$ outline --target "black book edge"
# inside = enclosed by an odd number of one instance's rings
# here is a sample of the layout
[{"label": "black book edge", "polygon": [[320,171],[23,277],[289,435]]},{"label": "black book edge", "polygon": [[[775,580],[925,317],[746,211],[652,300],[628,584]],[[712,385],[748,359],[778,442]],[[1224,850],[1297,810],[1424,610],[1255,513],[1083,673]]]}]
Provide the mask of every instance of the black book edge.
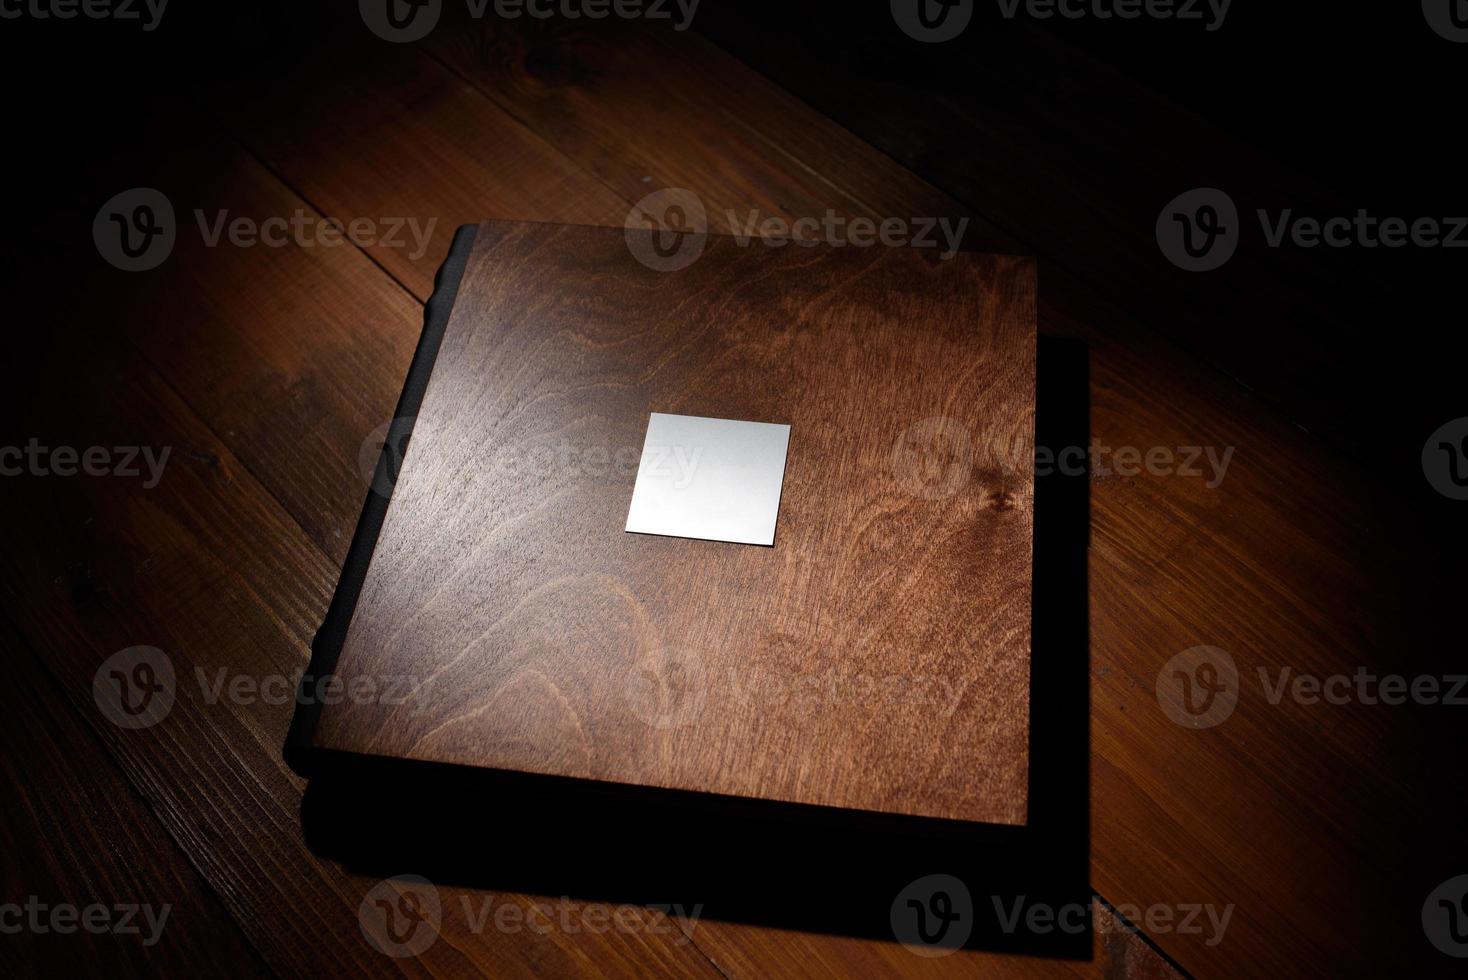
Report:
[{"label": "black book edge", "polygon": [[415,419],[424,398],[476,236],[477,225],[461,225],[456,231],[448,254],[435,276],[434,289],[424,308],[424,326],[380,454],[369,490],[327,613],[312,642],[310,660],[297,688],[296,707],[283,749],[284,760],[299,775],[309,777],[315,769],[314,737],[321,711],[320,687],[334,672],[391,499],[393,485],[407,451]]}]

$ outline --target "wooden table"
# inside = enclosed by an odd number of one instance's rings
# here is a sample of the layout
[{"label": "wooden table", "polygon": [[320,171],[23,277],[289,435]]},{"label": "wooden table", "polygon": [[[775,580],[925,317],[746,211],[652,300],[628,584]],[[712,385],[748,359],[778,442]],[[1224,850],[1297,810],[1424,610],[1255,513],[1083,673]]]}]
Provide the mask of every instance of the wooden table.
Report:
[{"label": "wooden table", "polygon": [[[591,930],[583,896],[570,897],[575,914],[545,930],[474,927],[485,898],[526,913],[561,897],[497,891],[493,882],[439,883],[441,938],[418,957],[387,958],[364,940],[358,912],[380,878],[320,855],[301,828],[302,783],[279,756],[293,706],[271,681],[303,670],[368,487],[358,460],[371,434],[390,419],[437,269],[457,224],[489,217],[619,226],[637,201],[662,187],[687,187],[703,201],[715,230],[734,231],[744,215],[970,218],[969,244],[1026,252],[1023,230],[991,226],[983,199],[956,200],[699,35],[633,25],[521,25],[486,32],[443,27],[418,46],[385,45],[348,23],[325,44],[290,47],[261,70],[146,118],[127,168],[98,168],[36,247],[15,251],[12,268],[41,278],[63,257],[85,273],[53,306],[35,342],[56,369],[20,412],[24,432],[50,445],[171,447],[163,479],[27,477],[0,482],[7,515],[23,513],[0,560],[11,683],[3,688],[3,784],[17,802],[4,823],[7,897],[171,903],[173,924],[151,948],[128,936],[6,936],[0,955],[23,967],[103,957],[126,973],[163,968],[311,976],[338,969],[384,974],[761,976],[784,971],[828,975],[1116,976],[1337,974],[1418,957],[1424,880],[1410,849],[1429,822],[1418,793],[1427,729],[1415,714],[1269,703],[1254,686],[1223,725],[1195,730],[1172,722],[1155,695],[1160,671],[1180,652],[1203,644],[1229,650],[1246,684],[1259,667],[1323,675],[1396,665],[1401,612],[1376,592],[1377,575],[1404,560],[1378,516],[1390,508],[1353,465],[1093,291],[1062,262],[1040,264],[1040,334],[1083,345],[1090,377],[1090,435],[1110,450],[1089,480],[1089,665],[1090,726],[1074,744],[1088,750],[1088,865],[1098,901],[1093,960],[1059,960],[973,951],[927,960],[892,942],[713,920],[672,923],[659,911],[627,910],[625,927]],[[100,201],[134,183],[164,188],[178,212],[179,240],[169,260],[150,273],[124,274],[100,264],[85,232]],[[410,218],[431,229],[420,251],[405,224],[399,244],[207,246],[193,211],[213,217]],[[93,697],[93,677],[108,656],[139,644],[164,650],[176,672],[178,697],[163,722],[133,731],[108,722]],[[1116,447],[1233,449],[1223,479],[1126,469]],[[1223,941],[1151,918],[1148,936],[1122,929],[1114,911],[1232,906]],[[513,807],[485,816],[486,831],[516,848],[556,847],[518,824]],[[370,804],[360,818],[382,837],[425,831],[375,821]],[[608,847],[588,814],[580,847]],[[1037,672],[1064,656],[1035,642]],[[772,886],[772,911],[792,896]]]}]

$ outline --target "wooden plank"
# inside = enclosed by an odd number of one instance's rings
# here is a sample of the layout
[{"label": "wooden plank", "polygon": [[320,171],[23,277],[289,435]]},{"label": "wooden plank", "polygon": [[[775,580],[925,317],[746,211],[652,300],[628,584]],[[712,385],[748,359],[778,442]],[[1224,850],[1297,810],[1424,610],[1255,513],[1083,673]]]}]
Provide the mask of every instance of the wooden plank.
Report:
[{"label": "wooden plank", "polygon": [[1036,957],[1010,956],[967,950],[945,956],[919,957],[898,944],[763,928],[744,924],[720,923],[711,929],[700,926],[698,943],[722,974],[733,977],[770,976],[771,964],[799,963],[801,976],[835,978],[885,976],[946,978],[961,975],[985,977],[1044,978],[1059,976],[1105,977],[1109,980],[1174,980],[1180,975],[1166,959],[1141,939],[1136,927],[1118,920],[1108,906],[1098,900],[1091,958],[1085,961],[1066,961]]},{"label": "wooden plank", "polygon": [[[424,42],[443,63],[631,203],[667,187],[686,187],[702,197],[711,230],[732,233],[747,230],[752,209],[757,217],[822,218],[832,209],[840,216],[935,217],[970,218],[962,242],[972,250],[1017,252],[1016,239],[954,204],[948,196],[873,153],[871,147],[698,37],[613,21],[572,29],[563,23],[486,21],[468,25],[446,10],[444,25]],[[853,171],[871,178],[859,188],[846,181]],[[888,210],[888,205],[900,203],[905,211]]]},{"label": "wooden plank", "polygon": [[[275,104],[298,104],[301,114],[267,112],[273,140],[260,144],[264,158],[286,168],[307,199],[286,188],[263,166],[218,138],[201,140],[189,162],[162,160],[150,178],[171,193],[181,228],[174,256],[147,276],[112,284],[119,325],[235,450],[246,465],[334,561],[343,559],[369,480],[371,455],[364,445],[389,420],[421,326],[420,307],[457,224],[495,213],[588,222],[625,212],[615,196],[584,176],[557,154],[422,57],[362,56],[351,47],[332,62],[322,62],[301,92],[272,72],[261,80],[287,86]],[[206,230],[239,220],[258,227],[271,219],[293,221],[290,247],[232,246],[227,236],[211,245]],[[415,291],[411,296],[367,262],[342,260],[352,245],[325,227],[327,217],[347,229],[364,219],[374,230],[366,253]],[[417,173],[441,175],[432,185],[452,192],[431,202],[401,189],[429,186]],[[492,174],[488,182],[454,184],[453,172]],[[248,86],[247,106],[259,106],[259,92]],[[152,315],[167,296],[168,320]],[[448,145],[428,134],[455,133]],[[245,120],[244,133],[266,122]],[[189,342],[178,340],[187,323]]]},{"label": "wooden plank", "polygon": [[[287,975],[310,974],[324,964],[370,972],[392,971],[394,963],[365,944],[357,908],[376,879],[315,860],[300,826],[301,783],[286,768],[279,751],[291,715],[290,681],[302,668],[337,575],[325,529],[335,522],[349,532],[368,485],[356,467],[361,428],[332,444],[315,429],[368,413],[373,381],[383,381],[382,414],[390,414],[403,367],[362,357],[391,349],[401,329],[405,362],[421,318],[418,305],[356,249],[314,245],[210,247],[196,231],[180,229],[178,248],[156,274],[125,277],[99,269],[97,256],[75,253],[89,239],[60,235],[55,251],[23,250],[16,268],[42,272],[39,260],[84,272],[86,288],[63,290],[29,336],[45,363],[66,357],[67,371],[32,393],[16,420],[44,445],[171,447],[173,454],[163,480],[26,479],[2,481],[7,512],[28,514],[25,531],[2,565],[4,603],[62,685],[86,709],[93,672],[111,652],[143,642],[168,651],[181,684],[168,720],[141,733],[101,732],[110,751],[228,906],[272,969]],[[590,951],[602,953],[601,972],[707,974],[706,960],[662,931],[501,932],[460,914],[445,917],[442,938],[410,971],[476,970],[495,975],[528,975],[540,967],[569,975],[593,968]],[[235,215],[288,216],[306,206],[256,166],[201,140],[190,166],[209,178],[192,181],[161,165],[152,174],[174,194],[184,223],[188,204],[230,206]],[[209,421],[247,453],[248,467],[186,405],[180,391],[215,412]],[[99,322],[124,331],[178,379],[176,389],[130,343],[91,328]],[[477,892],[440,888],[443,903],[454,910]],[[241,698],[220,695],[218,685],[239,677],[247,689]],[[301,532],[325,500],[316,544]],[[523,895],[495,896],[524,913],[535,904]],[[262,411],[268,394],[282,428],[272,431]],[[268,480],[295,509],[288,512],[264,489]],[[331,362],[318,392],[314,371]],[[76,227],[74,216],[61,216],[57,227]],[[235,320],[216,313],[234,306]]]},{"label": "wooden plank", "polygon": [[[336,572],[279,507],[144,362],[126,349],[106,344],[73,357],[69,377],[36,403],[22,422],[44,445],[172,447],[177,454],[156,487],[107,478],[4,481],[4,503],[31,516],[17,549],[7,552],[1,580],[6,604],[79,710],[90,710],[93,673],[112,652],[143,642],[165,651],[176,676],[176,699],[163,721],[137,732],[105,727],[98,732],[175,839],[189,852],[273,971],[283,975],[312,976],[325,965],[370,973],[462,971],[528,976],[543,968],[574,975],[591,968],[590,952],[599,952],[597,971],[632,976],[655,970],[707,975],[703,957],[660,932],[624,930],[602,936],[584,932],[486,929],[471,915],[482,895],[440,885],[443,914],[438,941],[411,962],[389,959],[365,942],[357,914],[377,879],[315,859],[300,824],[301,782],[287,771],[279,751],[293,705],[290,681],[305,665],[307,641],[325,605]],[[521,921],[535,903],[526,896],[504,895],[496,899],[519,908]],[[81,395],[100,391],[109,395],[103,403]]]},{"label": "wooden plank", "polygon": [[[1368,455],[1404,416],[1361,405],[1353,393],[1385,369],[1421,371],[1398,352],[1379,349],[1370,326],[1399,309],[1405,266],[1381,255],[1383,250],[1268,248],[1255,212],[1352,216],[1358,205],[1185,108],[1173,92],[1159,91],[1039,24],[1013,21],[976,26],[950,45],[917,44],[896,31],[886,8],[842,13],[843,45],[829,44],[820,17],[808,17],[776,33],[763,26],[784,20],[776,6],[757,2],[750,9],[710,8],[697,25],[702,32],[830,117],[1025,242],[1025,247],[1183,346],[1213,361],[1311,430]],[[1158,247],[1155,229],[1160,212],[1174,196],[1197,186],[1223,189],[1237,207],[1240,220],[1229,230],[1239,246],[1225,267],[1202,275],[1173,267]]]},{"label": "wooden plank", "polygon": [[[349,492],[341,493],[341,502],[304,507],[300,503],[323,491],[312,486],[310,465],[296,461],[313,459],[324,488],[343,487],[342,477],[352,478],[360,433],[315,435],[314,424],[338,426],[332,416],[354,397],[335,393],[364,391],[360,400],[388,406],[417,325],[405,316],[401,321],[356,305],[358,291],[375,289],[371,280],[348,271],[341,280],[316,276],[312,269],[333,267],[341,253],[322,250],[273,263],[267,253],[197,252],[190,263],[169,263],[164,270],[182,269],[183,273],[166,281],[173,286],[196,284],[188,288],[205,298],[201,304],[186,302],[182,309],[202,309],[204,315],[196,320],[178,314],[171,328],[186,331],[187,350],[173,351],[164,323],[152,326],[153,334],[135,324],[148,322],[135,314],[131,319],[141,344],[154,362],[167,368],[170,383],[193,404],[205,406],[211,421],[242,406],[272,406],[284,423],[277,431],[242,429],[216,422],[221,437],[253,460],[246,468],[231,453],[211,454],[211,443],[199,455],[200,464],[212,460],[221,480],[232,482],[242,474],[257,472],[289,506],[288,512],[313,530],[313,537],[334,552],[355,520],[356,507]],[[253,545],[256,536],[273,541],[268,522],[255,518],[223,538],[205,542],[215,550],[199,549],[212,560],[201,565],[199,558],[173,558],[172,549],[187,550],[184,544],[174,541],[169,556],[179,567],[168,584],[182,594],[177,596],[149,593],[150,602],[164,607],[151,621],[184,624],[178,628],[204,649],[221,638],[230,640],[229,654],[249,664],[256,644],[279,650],[281,641],[267,632],[250,636],[252,643],[242,644],[228,630],[198,633],[206,622],[217,622],[218,610],[187,584],[193,581],[215,581],[232,575],[233,548],[240,543]],[[303,915],[328,938],[321,948],[341,953],[342,962],[355,962],[352,943],[361,941],[351,916],[319,915],[317,909],[334,909],[336,904],[306,885],[292,884],[288,896],[269,895],[262,905],[304,910]],[[244,211],[257,217],[287,215],[302,201],[256,193],[249,166],[236,163],[219,167],[221,192],[216,198],[181,198],[181,205],[255,205]],[[376,331],[386,319],[394,319],[400,361],[375,374],[373,364],[386,364],[390,357],[364,356],[354,348],[329,349],[320,358],[311,353],[310,337],[294,337],[290,334],[308,334],[302,323],[318,329],[329,324],[328,336],[352,337],[351,329]],[[267,610],[279,604],[278,569],[273,565],[269,574],[252,567],[246,584],[227,594],[246,607],[265,596]],[[250,316],[221,320],[233,329],[222,328],[219,310],[227,310],[234,291],[248,307]],[[260,726],[259,742],[276,742],[283,721],[274,714]],[[622,963],[620,955],[583,936],[578,947],[583,962],[591,950]],[[760,963],[778,964],[780,950],[771,937],[768,945],[754,950]],[[212,169],[209,149],[196,147],[193,169],[207,174]],[[261,613],[231,609],[224,619],[235,625],[252,622]],[[56,640],[58,647],[77,644],[83,637],[73,625]],[[169,510],[213,515],[214,511],[191,503],[169,505]],[[329,374],[329,383],[317,387],[308,383],[313,374],[302,371],[302,366]],[[204,828],[203,834],[186,834],[196,840],[213,840],[207,819],[189,818]],[[307,628],[291,627],[296,651],[303,650]],[[293,943],[289,937],[267,943],[276,957]],[[263,886],[246,872],[245,895],[254,896]],[[219,784],[232,792],[239,777],[227,770]],[[153,285],[157,292],[143,291],[144,299],[170,296],[170,290]],[[125,547],[109,546],[125,555],[144,548],[137,540]],[[535,946],[527,953],[543,962],[555,962]],[[332,311],[346,309],[345,326],[336,326]],[[372,416],[372,409],[348,407],[345,414]],[[187,807],[187,793],[169,797],[177,807]],[[961,956],[944,961],[959,970],[969,959]],[[226,400],[214,392],[225,385],[234,395]],[[767,930],[743,935],[774,937],[780,933]],[[125,642],[125,637],[116,637],[99,648],[97,656],[114,642]],[[287,478],[281,471],[296,467],[301,476]],[[327,568],[321,597],[335,571]],[[126,608],[110,610],[109,616],[130,615]],[[301,295],[319,293],[325,305]],[[76,555],[76,547],[60,549],[62,555]],[[512,968],[497,960],[494,964],[504,973]],[[269,453],[258,447],[274,438]],[[237,865],[226,865],[230,874],[240,873]],[[320,397],[330,409],[311,403]],[[260,822],[258,814],[246,807],[244,811]],[[95,631],[101,624],[92,620],[87,627]],[[481,180],[482,170],[473,170],[474,180]],[[823,942],[818,936],[806,940],[807,944]],[[263,621],[274,626],[273,612]],[[235,843],[236,847],[250,848],[250,843]],[[191,605],[174,608],[186,599]],[[369,347],[383,342],[371,338]],[[191,245],[179,254],[187,257]],[[262,361],[260,348],[269,353]],[[298,281],[295,272],[307,273]],[[111,390],[100,383],[96,390]],[[338,952],[335,943],[346,943]]]},{"label": "wooden plank", "polygon": [[509,114],[488,102],[446,68],[404,47],[380,44],[349,30],[331,30],[319,42],[335,56],[314,57],[293,66],[294,71],[246,75],[232,88],[215,94],[216,109],[229,119],[232,130],[316,209],[347,224],[354,219],[404,218],[431,232],[426,250],[409,234],[401,247],[373,241],[364,250],[423,301],[427,298],[434,275],[457,226],[491,218],[591,224],[619,224],[628,209],[622,199]]},{"label": "wooden plank", "polygon": [[[296,171],[287,164],[282,174],[293,184],[304,185],[315,179],[319,185],[325,208],[332,213],[361,213],[351,200],[323,196],[338,186],[367,186],[380,177],[374,171],[395,166],[392,157],[373,158],[365,147],[362,153],[341,152],[332,140],[312,139],[308,129],[305,136],[312,144],[309,154],[322,166],[362,171],[349,179],[335,180]],[[421,186],[433,190],[433,197],[425,201],[423,210],[430,214],[444,213],[447,209],[434,204],[435,200],[448,201],[468,186],[475,195],[492,185],[483,182],[493,161],[482,161],[477,165],[454,173],[463,177],[463,184],[456,189],[446,185],[446,179],[430,179],[430,173],[419,174]],[[738,943],[755,963],[766,964],[759,973],[783,961],[785,953],[783,931],[748,927],[738,931]],[[259,126],[251,123],[250,137],[255,148],[270,160],[286,159],[294,143],[278,138],[279,126]],[[394,254],[379,257],[421,296],[427,296],[428,276]],[[997,963],[1005,964],[1004,969],[1024,970],[1023,961],[981,959],[972,960],[966,954],[944,961],[950,971],[964,971],[967,964],[973,963],[975,972],[992,975]],[[721,935],[725,927],[719,923],[705,921],[700,926],[698,942],[701,946],[710,935]],[[425,131],[417,136],[435,146],[443,134]],[[829,941],[820,937],[807,937],[802,943],[819,946]],[[914,967],[919,962],[904,955],[893,961],[906,963],[910,958]],[[1142,946],[1135,936],[1127,935],[1127,944]],[[814,138],[829,138],[829,133],[818,131]],[[334,70],[351,71],[350,67],[334,66]],[[447,152],[441,146],[434,153]]]},{"label": "wooden plank", "polygon": [[[264,139],[263,144],[257,144],[257,150],[266,157],[275,158],[282,156],[289,147],[289,142],[270,142],[271,129],[255,129],[251,135],[251,139]],[[840,135],[838,131],[833,134],[828,126],[822,126],[808,114],[801,114],[799,121],[804,126],[811,126],[813,133],[809,138],[827,144]],[[393,267],[414,289],[416,295],[427,295],[427,276],[421,276],[414,280],[414,272],[406,262]],[[478,167],[473,167],[455,175],[455,179],[463,179],[466,186],[478,186],[490,164],[484,162]],[[778,949],[773,945],[750,949],[749,954],[756,957],[756,961],[778,964]],[[354,167],[360,165],[361,157],[357,154],[337,153],[329,157],[335,167]],[[761,87],[759,80],[740,76],[734,88],[737,92],[746,87],[754,87],[757,92],[776,91],[768,87]],[[424,175],[424,186],[431,188],[437,186],[436,194],[448,201],[448,196],[460,192],[450,188],[445,188],[439,180],[430,180]],[[880,189],[884,179],[894,180],[901,177],[900,169],[891,169],[891,173],[879,174],[871,189]],[[320,138],[313,153],[322,158],[327,158],[332,142]],[[704,923],[700,935],[700,943],[712,931],[717,932],[723,928],[719,923]],[[355,207],[348,201],[330,203],[329,210],[347,213]],[[311,178],[305,175],[287,169],[284,176],[294,184]],[[860,145],[847,139],[841,145],[854,153]],[[348,183],[371,183],[371,174],[364,178],[355,178]],[[947,962],[957,968],[967,960],[961,957]],[[328,189],[337,184],[331,180],[321,179],[321,186]],[[814,945],[822,945],[826,940],[813,937],[808,941]],[[740,936],[763,935],[746,929]],[[865,161],[867,157],[857,153],[855,157]],[[389,161],[385,164],[374,163],[373,166],[391,166]],[[980,970],[992,970],[992,965],[986,965]],[[601,151],[589,151],[589,156],[594,156]],[[818,176],[816,183],[824,180]],[[645,186],[639,178],[639,186]]]},{"label": "wooden plank", "polygon": [[[18,905],[21,911],[6,917],[0,960],[8,975],[98,975],[133,976],[207,973],[231,976],[267,976],[267,969],[218,898],[161,826],[10,623],[0,620],[0,649],[5,650],[8,681],[0,691],[0,782],[7,800],[6,819],[0,823],[0,842],[7,864],[0,903]],[[63,905],[77,910],[74,917],[52,918]]]},{"label": "wooden plank", "polygon": [[[1034,355],[1032,267],[1022,259],[964,254],[947,261],[914,250],[742,247],[733,237],[711,236],[693,265],[672,275],[635,257],[621,230],[490,223],[481,226],[337,669],[346,684],[388,677],[415,679],[399,701],[327,708],[318,744],[345,751],[785,802],[996,824],[1024,824],[1027,766]],[[624,532],[649,413],[787,423],[792,430],[774,549]],[[677,446],[681,467],[714,466],[708,446]],[[650,704],[628,694],[644,671],[654,680]]]},{"label": "wooden plank", "polygon": [[[1136,905],[1199,903],[1237,906],[1226,944],[1207,947],[1204,935],[1168,934],[1158,941],[1185,965],[1220,962],[1284,970],[1292,964],[1292,943],[1307,942],[1321,964],[1358,965],[1393,949],[1422,951],[1412,896],[1422,879],[1397,875],[1424,816],[1419,802],[1398,792],[1414,778],[1394,760],[1421,758],[1429,740],[1420,717],[1347,708],[1342,726],[1297,728],[1293,710],[1271,704],[1254,683],[1225,730],[1200,733],[1172,724],[1149,693],[1170,657],[1201,642],[1231,649],[1245,679],[1260,669],[1352,674],[1364,662],[1384,672],[1411,662],[1386,639],[1409,628],[1398,605],[1385,601],[1364,570],[1402,565],[1399,511],[1308,437],[1265,413],[1257,401],[1095,297],[1063,271],[1047,266],[1041,273],[1041,329],[1085,341],[1092,357],[1093,437],[1105,447],[1235,450],[1222,482],[1169,470],[1118,477],[1110,454],[1103,462],[1110,472],[1092,482],[1093,529],[1091,618],[1093,691],[1092,881],[1107,898]],[[702,133],[711,118],[765,147],[793,148],[830,125],[781,95],[760,110],[742,108],[769,86],[696,37],[626,30],[605,43],[578,29],[558,61],[547,57],[555,32],[549,28],[522,39],[509,28],[485,61],[449,32],[433,43],[438,54],[570,156],[595,168],[631,201],[642,191],[634,168],[605,165],[606,145],[624,141],[633,160],[657,151],[657,133]],[[794,211],[831,206],[880,217],[911,214],[936,193],[881,155],[787,158],[752,152],[736,162],[726,141],[715,166],[705,138],[664,141],[662,180],[697,192],[710,212],[757,206],[772,214],[793,206],[781,199],[750,200],[751,188],[779,183],[760,174],[788,167],[820,175],[829,200],[801,202]],[[651,65],[698,64],[676,92],[652,98]],[[1320,899],[1302,911],[1292,901],[1296,881],[1310,881]],[[1242,746],[1270,745],[1267,765]],[[1397,942],[1382,943],[1379,919],[1384,915]],[[536,72],[548,59],[562,69],[549,79]],[[1354,843],[1363,837],[1377,843],[1364,855]],[[1381,896],[1369,904],[1352,901],[1360,893]],[[935,214],[962,215],[953,202]]]},{"label": "wooden plank", "polygon": [[[106,303],[110,325],[133,342],[211,427],[228,438],[240,461],[328,556],[339,563],[369,483],[358,460],[363,441],[390,417],[421,323],[420,304],[349,244],[322,245],[323,218],[255,161],[223,141],[200,139],[188,168],[161,162],[151,179],[171,197],[179,226],[177,244],[167,262],[146,274],[97,276],[100,303]],[[303,232],[282,246],[232,244],[220,222],[262,223],[273,219],[298,220]]]}]

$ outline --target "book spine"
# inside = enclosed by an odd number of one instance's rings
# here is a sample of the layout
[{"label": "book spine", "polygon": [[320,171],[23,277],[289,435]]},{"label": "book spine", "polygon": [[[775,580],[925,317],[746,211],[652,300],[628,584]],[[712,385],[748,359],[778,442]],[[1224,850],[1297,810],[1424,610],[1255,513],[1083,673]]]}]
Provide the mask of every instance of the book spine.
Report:
[{"label": "book spine", "polygon": [[320,684],[334,672],[392,496],[393,485],[409,446],[414,422],[425,394],[476,235],[477,225],[459,226],[448,254],[435,276],[433,292],[425,305],[423,327],[374,475],[328,611],[312,642],[310,660],[298,686],[295,710],[283,750],[284,760],[297,774],[309,777],[314,772],[314,736],[321,712]]}]

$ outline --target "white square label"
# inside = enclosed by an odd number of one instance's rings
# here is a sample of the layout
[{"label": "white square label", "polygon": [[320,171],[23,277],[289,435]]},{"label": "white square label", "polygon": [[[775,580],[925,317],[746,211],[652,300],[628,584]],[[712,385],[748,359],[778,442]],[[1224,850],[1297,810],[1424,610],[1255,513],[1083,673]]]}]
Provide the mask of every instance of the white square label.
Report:
[{"label": "white square label", "polygon": [[625,529],[630,532],[773,546],[790,432],[790,425],[651,413]]}]

